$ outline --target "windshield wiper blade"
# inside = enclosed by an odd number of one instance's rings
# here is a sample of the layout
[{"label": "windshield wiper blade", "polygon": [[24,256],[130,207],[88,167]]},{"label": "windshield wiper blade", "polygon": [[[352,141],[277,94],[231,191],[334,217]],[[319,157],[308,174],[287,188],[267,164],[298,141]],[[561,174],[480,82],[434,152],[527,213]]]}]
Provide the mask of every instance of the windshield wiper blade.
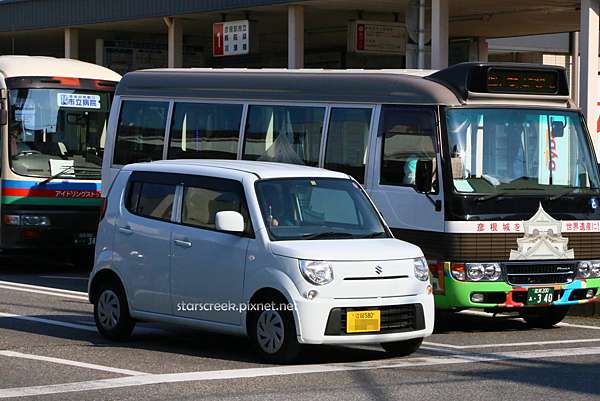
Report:
[{"label": "windshield wiper blade", "polygon": [[66,173],[70,170],[73,170],[73,174],[75,173],[75,169],[74,166],[70,166],[49,177],[40,182],[39,185],[44,185],[53,180],[60,177],[61,176]]},{"label": "windshield wiper blade", "polygon": [[341,238],[339,239],[346,238],[354,238],[354,235],[349,233],[343,232],[322,232],[318,233],[312,233],[303,235],[302,238],[305,239],[309,240],[322,239],[331,238],[329,239]]},{"label": "windshield wiper blade", "polygon": [[385,231],[381,231],[379,232],[375,232],[367,234],[363,236],[358,237],[364,239],[371,238],[383,238],[387,237],[387,233]]},{"label": "windshield wiper blade", "polygon": [[499,197],[505,196],[511,191],[543,191],[545,190],[541,188],[531,187],[523,187],[525,188],[520,188],[508,189],[501,191],[496,192],[481,196],[477,198],[476,197],[476,201],[485,201]]}]

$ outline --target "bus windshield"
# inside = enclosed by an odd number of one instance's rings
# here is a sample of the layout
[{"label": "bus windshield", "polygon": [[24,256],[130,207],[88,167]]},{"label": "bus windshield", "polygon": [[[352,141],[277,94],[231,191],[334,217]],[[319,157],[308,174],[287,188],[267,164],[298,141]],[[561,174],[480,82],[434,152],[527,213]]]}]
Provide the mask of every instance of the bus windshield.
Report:
[{"label": "bus windshield", "polygon": [[11,168],[17,174],[26,176],[89,179],[100,179],[106,128],[110,106],[110,93],[105,91],[70,89],[53,89],[24,88],[9,90],[9,151]]},{"label": "bus windshield", "polygon": [[463,194],[489,194],[493,196],[520,193],[565,192],[582,193],[597,192],[600,185],[597,169],[583,121],[577,112],[546,109],[485,108],[448,108],[446,114],[448,141],[454,190]]}]

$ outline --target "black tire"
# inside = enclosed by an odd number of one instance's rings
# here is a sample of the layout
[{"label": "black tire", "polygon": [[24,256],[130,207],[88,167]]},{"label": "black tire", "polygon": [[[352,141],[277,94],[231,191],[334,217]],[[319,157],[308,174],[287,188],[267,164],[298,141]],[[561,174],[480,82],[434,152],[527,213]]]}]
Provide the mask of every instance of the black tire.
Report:
[{"label": "black tire", "polygon": [[111,279],[100,284],[95,296],[94,303],[94,317],[97,328],[101,335],[106,338],[113,341],[123,341],[129,339],[135,326],[135,321],[131,318],[125,293],[121,284]]},{"label": "black tire", "polygon": [[539,328],[551,328],[562,321],[569,311],[569,307],[549,307],[538,309],[526,310],[521,313],[521,316],[530,327]]},{"label": "black tire", "polygon": [[[291,311],[286,309],[288,303],[282,299],[273,298],[271,299],[265,299],[259,302],[255,302],[254,305],[273,305],[280,306],[274,310],[268,310],[264,308],[254,310],[249,313],[248,322],[248,333],[254,349],[265,362],[276,364],[289,364],[297,360],[301,350],[301,345],[298,341],[294,317]],[[275,336],[276,337],[269,337],[269,333]]]},{"label": "black tire", "polygon": [[392,356],[399,357],[407,356],[417,351],[423,342],[423,338],[410,339],[410,340],[390,342],[382,343],[381,345],[387,353]]}]

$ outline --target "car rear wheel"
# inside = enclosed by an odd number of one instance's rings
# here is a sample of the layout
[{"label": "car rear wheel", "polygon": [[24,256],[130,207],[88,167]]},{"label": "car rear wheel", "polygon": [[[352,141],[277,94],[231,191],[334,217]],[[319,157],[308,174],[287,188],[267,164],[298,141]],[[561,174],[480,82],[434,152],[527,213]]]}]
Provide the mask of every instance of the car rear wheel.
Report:
[{"label": "car rear wheel", "polygon": [[396,357],[400,357],[407,356],[417,351],[423,342],[423,338],[416,338],[414,339],[399,341],[382,343],[381,345],[386,352],[391,355]]},{"label": "car rear wheel", "polygon": [[98,291],[94,301],[94,316],[97,328],[101,335],[113,341],[122,341],[129,338],[135,326],[135,322],[131,317],[129,313],[126,297],[122,288],[119,284],[110,281],[102,284]]},{"label": "car rear wheel", "polygon": [[522,311],[521,316],[530,327],[541,328],[551,328],[562,321],[568,313],[569,309],[568,307],[550,307],[546,308],[536,308],[532,310]]},{"label": "car rear wheel", "polygon": [[273,302],[273,304],[281,306],[276,310],[273,308],[268,310],[260,308],[260,304],[271,304],[271,300],[264,303],[255,303],[260,309],[252,312],[249,318],[249,335],[255,350],[266,362],[280,364],[286,364],[291,363],[296,360],[300,353],[301,346],[297,339],[297,334],[293,315],[291,311],[284,309],[286,303],[279,300]]}]

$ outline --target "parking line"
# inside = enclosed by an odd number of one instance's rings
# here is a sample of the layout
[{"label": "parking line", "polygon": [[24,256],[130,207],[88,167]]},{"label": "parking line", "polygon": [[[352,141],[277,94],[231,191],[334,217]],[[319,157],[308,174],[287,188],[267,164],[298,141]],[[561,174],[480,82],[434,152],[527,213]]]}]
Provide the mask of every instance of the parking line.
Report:
[{"label": "parking line", "polygon": [[560,340],[539,341],[512,343],[488,344],[460,345],[456,345],[440,343],[427,342],[423,342],[423,344],[428,345],[439,347],[443,347],[453,349],[475,349],[484,348],[507,347],[537,346],[538,345],[566,344],[584,343],[595,342],[600,342],[600,338],[596,338],[592,339],[582,339]]},{"label": "parking line", "polygon": [[70,295],[70,294],[55,292],[38,290],[36,289],[32,289],[15,286],[4,285],[0,285],[0,288],[15,291],[34,293],[53,296],[65,298],[74,299],[85,301],[89,301],[87,296]]},{"label": "parking line", "polygon": [[87,293],[78,291],[67,290],[58,288],[42,286],[33,285],[7,281],[0,281],[0,285],[19,287],[32,289],[46,291],[50,291],[60,293],[75,295],[83,296],[87,297]]},{"label": "parking line", "polygon": [[131,376],[143,375],[148,373],[131,370],[116,368],[102,365],[92,364],[59,358],[35,355],[5,350],[7,351],[0,351],[0,356],[19,358],[25,359],[42,361],[47,362],[84,368],[108,372]]},{"label": "parking line", "polygon": [[570,327],[575,328],[579,328],[595,330],[600,330],[600,326],[593,326],[576,324],[566,323],[559,323],[558,326]]},{"label": "parking line", "polygon": [[0,312],[0,317],[10,318],[41,323],[70,328],[94,332],[96,333],[97,331],[96,327],[91,325],[86,325],[73,323],[62,321],[55,320],[42,318],[33,316],[23,315],[19,315],[7,313]]},{"label": "parking line", "polygon": [[383,361],[368,361],[364,362],[311,365],[301,365],[209,371],[162,374],[150,374],[109,379],[39,386],[0,389],[0,398],[35,396],[128,387],[171,383],[220,380],[243,379],[261,377],[283,376],[365,370],[380,369],[421,367],[460,364],[483,363],[512,360],[533,360],[547,358],[600,355],[600,346],[590,348],[580,348],[508,352],[484,355],[467,353],[448,356],[400,359],[395,359]]}]

